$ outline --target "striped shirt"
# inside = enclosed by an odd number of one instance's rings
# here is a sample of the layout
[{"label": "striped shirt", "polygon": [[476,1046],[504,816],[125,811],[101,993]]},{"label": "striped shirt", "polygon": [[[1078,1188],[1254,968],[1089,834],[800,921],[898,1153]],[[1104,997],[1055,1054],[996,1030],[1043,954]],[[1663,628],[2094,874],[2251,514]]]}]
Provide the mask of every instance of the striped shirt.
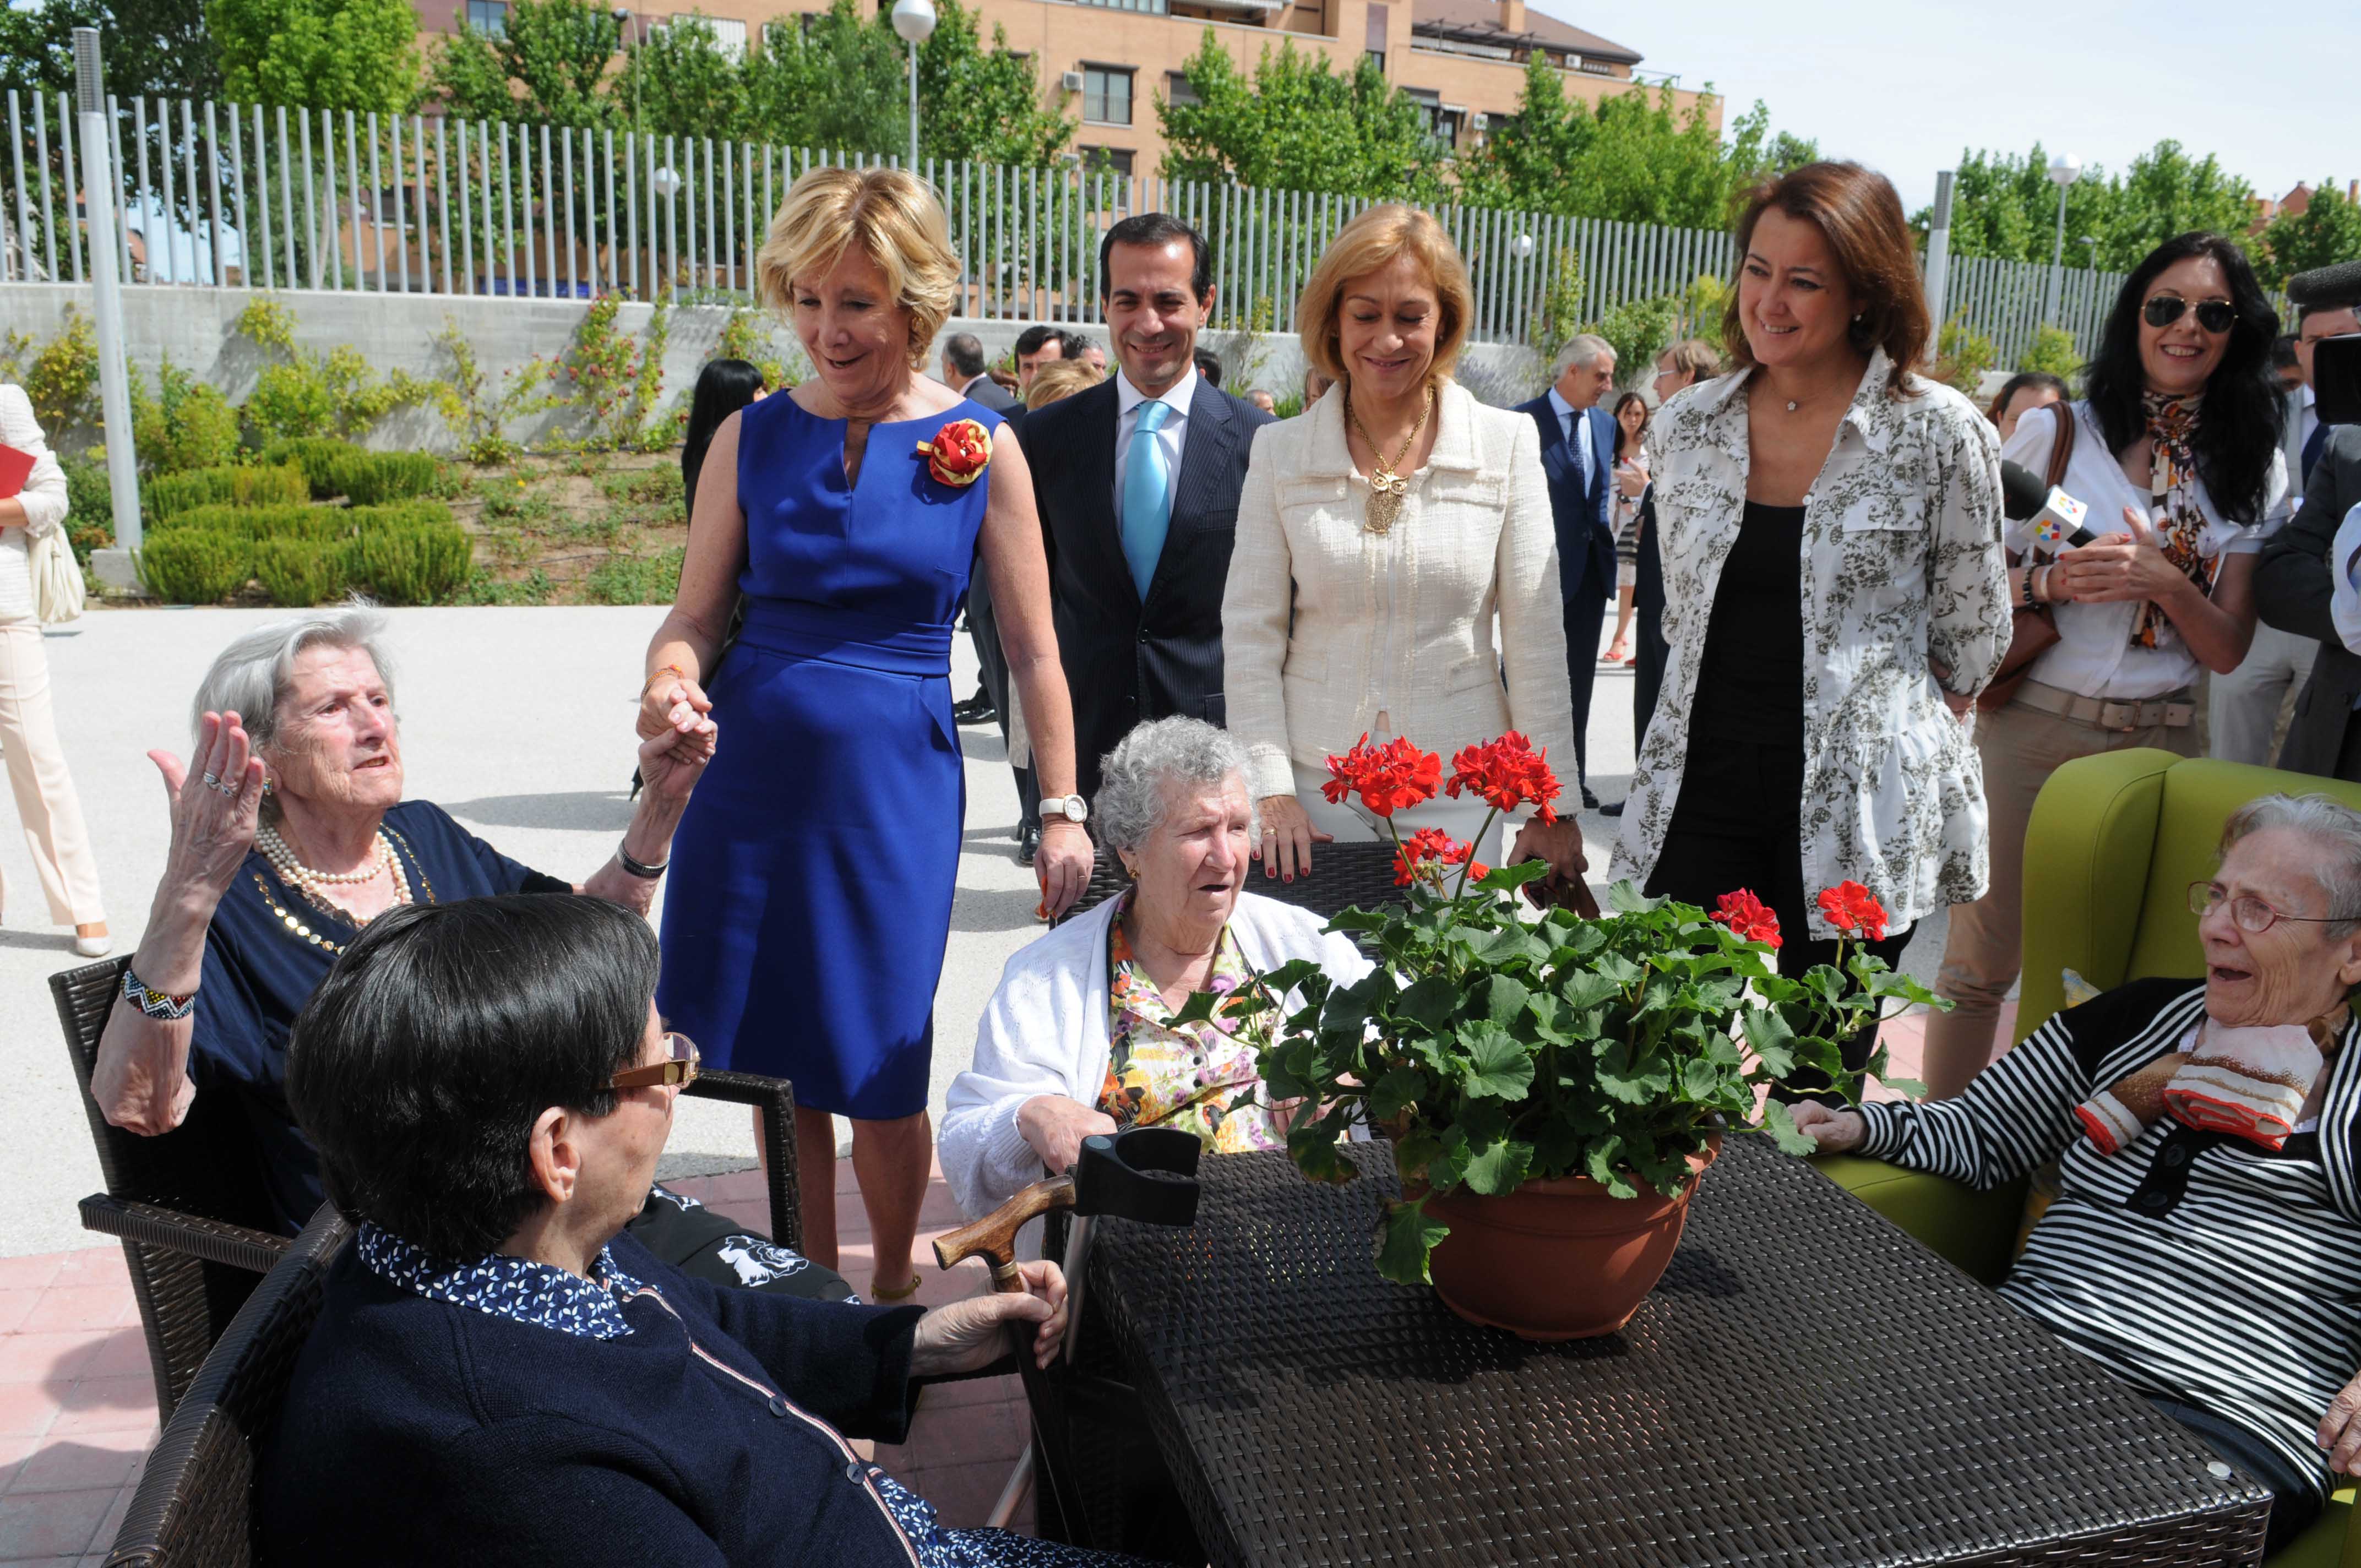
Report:
[{"label": "striped shirt", "polygon": [[1862,1154],[1990,1190],[2061,1155],[2059,1195],[2037,1223],[2000,1293],[2068,1343],[2137,1389],[2203,1409],[2268,1442],[2325,1497],[2332,1480],[2314,1434],[2328,1406],[2361,1365],[2361,1018],[2348,1025],[2332,1065],[2316,1131],[2294,1134],[2276,1155],[2244,1140],[2187,1129],[2165,1116],[2112,1157],[2081,1138],[2072,1108],[2178,1045],[2204,1014],[2202,981],[2147,979],[2058,1014],[1976,1078],[1962,1097],[1933,1104],[1868,1103]]}]

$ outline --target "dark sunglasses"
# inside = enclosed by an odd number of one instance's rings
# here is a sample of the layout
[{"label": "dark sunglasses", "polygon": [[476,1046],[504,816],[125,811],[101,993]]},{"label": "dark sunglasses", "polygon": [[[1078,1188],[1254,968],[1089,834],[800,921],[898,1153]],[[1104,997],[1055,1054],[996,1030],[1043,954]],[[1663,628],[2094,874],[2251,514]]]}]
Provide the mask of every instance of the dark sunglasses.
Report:
[{"label": "dark sunglasses", "polygon": [[[2160,294],[2147,300],[2143,308],[2143,317],[2150,326],[2161,329],[2178,321],[2191,308],[2188,302],[2175,295]],[[2236,321],[2235,309],[2230,302],[2216,300],[2204,302],[2194,307],[2198,324],[2208,333],[2219,334],[2229,331]]]}]

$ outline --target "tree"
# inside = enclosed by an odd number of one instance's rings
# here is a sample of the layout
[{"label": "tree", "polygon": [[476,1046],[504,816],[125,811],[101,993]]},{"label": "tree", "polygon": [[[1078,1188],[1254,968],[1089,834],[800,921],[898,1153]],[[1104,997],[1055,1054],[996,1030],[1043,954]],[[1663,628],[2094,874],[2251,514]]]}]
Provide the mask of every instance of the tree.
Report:
[{"label": "tree", "polygon": [[235,102],[387,114],[407,112],[422,95],[422,68],[415,39],[418,22],[408,0],[208,0],[206,22],[220,54],[225,94]]},{"label": "tree", "polygon": [[2324,182],[2312,196],[2308,206],[2301,214],[2279,214],[2267,227],[2255,247],[2255,258],[2265,285],[2282,289],[2290,276],[2311,269],[2361,259],[2361,207]]},{"label": "tree", "polygon": [[1708,91],[1680,114],[1669,86],[1652,95],[1639,87],[1604,98],[1597,106],[1565,94],[1561,72],[1538,53],[1529,60],[1519,111],[1457,165],[1461,198],[1474,203],[1609,220],[1716,228],[1727,223],[1735,195],[1760,178],[1815,160],[1817,145],[1786,133],[1770,135],[1767,110],[1760,103],[1732,125],[1726,146],[1711,123],[1716,101]]},{"label": "tree", "polygon": [[433,60],[430,83],[453,112],[466,118],[504,120],[566,126],[598,126],[618,123],[608,76],[620,37],[620,26],[600,0],[511,0],[502,35],[496,38],[470,27],[443,38]]},{"label": "tree", "polygon": [[2177,141],[2167,139],[2134,159],[2125,177],[2113,183],[2116,201],[2112,222],[2099,233],[2098,265],[2108,270],[2128,271],[2164,240],[2192,230],[2207,230],[2243,239],[2252,220],[2256,195],[2247,181],[2226,172],[2213,155],[2192,159]]},{"label": "tree", "polygon": [[[1045,108],[1033,59],[1008,49],[1005,29],[995,23],[991,50],[982,49],[977,16],[955,0],[941,0],[936,30],[919,50],[920,155],[941,159],[1041,164],[1052,161],[1071,143],[1075,126],[1062,113]],[[892,40],[890,8],[880,7],[874,26],[882,37]]]},{"label": "tree", "polygon": [[834,0],[828,10],[780,20],[764,37],[762,49],[744,68],[750,114],[764,138],[783,146],[880,152],[906,142],[906,93],[903,47],[887,25],[882,28],[862,16],[851,0]]},{"label": "tree", "polygon": [[1348,73],[1338,71],[1325,54],[1301,52],[1288,39],[1276,54],[1267,46],[1250,80],[1208,30],[1182,72],[1197,103],[1174,104],[1159,96],[1156,108],[1168,145],[1161,173],[1168,179],[1323,192],[1418,202],[1438,200],[1444,193],[1444,149],[1428,130],[1424,111],[1416,101],[1389,84],[1373,59],[1364,54]]},{"label": "tree", "polygon": [[[2101,168],[2090,167],[2066,192],[2066,254],[2069,263],[2091,261],[2103,269],[2126,272],[2164,239],[2197,228],[2243,236],[2248,224],[2254,194],[2246,181],[2225,172],[2213,156],[2194,159],[2176,142],[2167,139],[2136,159],[2124,175],[2110,177]],[[1955,255],[2048,263],[2055,253],[2059,192],[2047,174],[2049,157],[2037,142],[2025,157],[1989,151],[1964,151],[1956,176],[1951,246]],[[1923,210],[1913,221],[1923,235],[1931,216]],[[2098,242],[2087,257],[2079,242],[2086,236]]]},{"label": "tree", "polygon": [[0,7],[0,89],[56,93],[73,89],[71,31],[78,27],[96,27],[104,38],[103,60],[107,89],[119,98],[164,96],[202,101],[221,95],[221,69],[201,0],[47,0],[30,8]]}]

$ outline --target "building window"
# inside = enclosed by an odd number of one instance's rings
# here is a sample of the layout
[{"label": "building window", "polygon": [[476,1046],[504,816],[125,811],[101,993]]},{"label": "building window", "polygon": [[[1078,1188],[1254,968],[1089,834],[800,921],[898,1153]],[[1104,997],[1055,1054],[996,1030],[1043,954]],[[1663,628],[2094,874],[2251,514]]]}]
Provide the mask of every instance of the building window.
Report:
[{"label": "building window", "polygon": [[706,17],[704,21],[712,32],[717,47],[723,55],[733,60],[742,60],[747,52],[748,25],[742,20],[731,18]]},{"label": "building window", "polygon": [[469,29],[493,38],[504,38],[508,6],[505,0],[467,0],[467,24]]},{"label": "building window", "polygon": [[1082,168],[1086,174],[1108,174],[1128,179],[1133,174],[1135,155],[1132,149],[1086,146],[1080,148]]},{"label": "building window", "polygon": [[1202,100],[1191,86],[1184,72],[1176,71],[1166,72],[1166,102],[1172,105],[1196,104]]},{"label": "building window", "polygon": [[1083,119],[1088,122],[1127,126],[1133,123],[1132,99],[1134,72],[1129,69],[1084,65]]}]

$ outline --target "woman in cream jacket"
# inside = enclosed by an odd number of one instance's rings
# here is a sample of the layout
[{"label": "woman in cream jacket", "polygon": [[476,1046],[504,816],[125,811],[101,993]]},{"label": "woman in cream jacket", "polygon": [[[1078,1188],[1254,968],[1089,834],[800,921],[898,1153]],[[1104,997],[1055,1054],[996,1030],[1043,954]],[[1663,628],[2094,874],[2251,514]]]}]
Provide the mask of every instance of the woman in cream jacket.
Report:
[{"label": "woman in cream jacket", "polygon": [[[1263,834],[1257,850],[1267,876],[1310,869],[1312,842],[1381,838],[1384,828],[1355,800],[1332,805],[1321,795],[1327,756],[1400,735],[1448,762],[1458,749],[1515,729],[1565,767],[1574,745],[1553,517],[1532,421],[1483,405],[1449,376],[1467,333],[1471,303],[1465,267],[1439,223],[1414,208],[1379,205],[1348,224],[1324,255],[1298,304],[1306,356],[1335,383],[1305,415],[1258,431],[1240,505],[1223,611],[1227,728],[1246,744]],[[1542,854],[1565,879],[1584,870],[1578,830],[1569,816],[1549,828],[1528,823],[1510,859]],[[1401,833],[1433,826],[1465,842],[1483,822],[1482,801],[1444,796],[1395,817]],[[1492,645],[1496,611],[1503,647]]]}]

